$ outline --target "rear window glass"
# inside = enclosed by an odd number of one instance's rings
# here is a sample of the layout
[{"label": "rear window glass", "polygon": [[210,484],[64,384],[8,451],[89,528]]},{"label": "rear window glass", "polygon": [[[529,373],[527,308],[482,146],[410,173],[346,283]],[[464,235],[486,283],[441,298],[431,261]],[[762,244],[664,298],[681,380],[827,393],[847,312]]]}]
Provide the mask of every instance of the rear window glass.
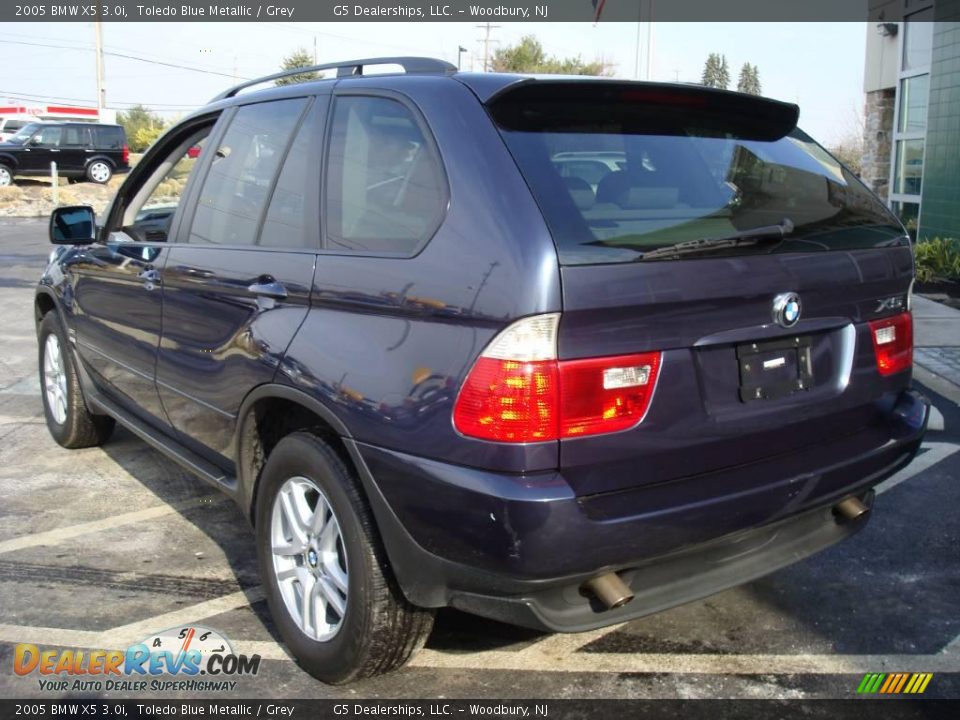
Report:
[{"label": "rear window glass", "polygon": [[[581,95],[578,88],[566,96],[561,87],[525,99],[523,91],[512,93],[490,109],[505,140],[543,212],[565,265],[640,260],[649,251],[703,238],[727,238],[757,228],[787,223],[794,228],[783,241],[720,248],[707,253],[797,252],[874,247],[905,242],[899,222],[857,178],[804,133],[796,128],[785,135],[759,125],[756,112],[738,112],[736,96],[725,96],[722,107],[700,107],[694,90],[685,89],[678,107],[670,107],[670,95],[656,98],[658,107],[607,91],[602,98]],[[704,257],[699,251],[682,257]],[[721,96],[704,93],[708,101]]]},{"label": "rear window glass", "polygon": [[124,143],[124,135],[121,127],[105,126],[92,126],[95,146],[100,149],[121,149]]}]

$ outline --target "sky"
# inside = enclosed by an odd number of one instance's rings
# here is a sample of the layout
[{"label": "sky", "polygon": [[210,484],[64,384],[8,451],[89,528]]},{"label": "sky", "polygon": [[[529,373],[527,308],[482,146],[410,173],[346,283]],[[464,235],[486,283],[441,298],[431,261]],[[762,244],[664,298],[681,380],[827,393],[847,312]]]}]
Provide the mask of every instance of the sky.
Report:
[{"label": "sky", "polygon": [[[516,43],[524,34],[535,34],[549,54],[610,62],[616,77],[647,79],[647,38],[651,38],[649,78],[656,81],[697,82],[709,52],[723,53],[729,62],[733,86],[744,61],[758,66],[764,95],[801,105],[800,126],[827,146],[855,130],[857,113],[863,102],[863,67],[867,26],[863,23],[653,23],[649,33],[647,23],[527,23],[501,23],[490,31],[491,49]],[[463,69],[482,70],[484,29],[472,23],[103,23],[107,106],[122,109],[138,103],[171,115],[187,113],[236,81],[277,71],[284,56],[302,47],[322,62],[389,55],[425,55],[457,62],[458,46],[468,48],[462,57]],[[0,23],[0,100],[95,104],[96,89],[93,24],[89,23]]]}]

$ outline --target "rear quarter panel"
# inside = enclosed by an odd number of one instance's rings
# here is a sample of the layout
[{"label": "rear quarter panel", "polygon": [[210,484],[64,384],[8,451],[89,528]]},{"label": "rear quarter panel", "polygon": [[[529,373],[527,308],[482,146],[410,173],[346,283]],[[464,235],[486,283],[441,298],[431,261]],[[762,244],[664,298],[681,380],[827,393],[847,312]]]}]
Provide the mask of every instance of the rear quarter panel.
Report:
[{"label": "rear quarter panel", "polygon": [[[555,442],[516,446],[481,442],[461,437],[452,426],[452,411],[457,391],[479,352],[498,331],[517,317],[560,310],[559,268],[553,242],[522,178],[480,103],[466,87],[449,79],[406,77],[391,79],[390,88],[404,94],[418,106],[434,136],[446,170],[450,193],[448,212],[436,235],[416,257],[403,259],[325,253],[318,255],[309,314],[281,363],[278,378],[314,396],[334,412],[359,441],[460,464],[511,471],[555,468],[558,448]],[[376,80],[344,81],[337,88],[374,89]]]}]

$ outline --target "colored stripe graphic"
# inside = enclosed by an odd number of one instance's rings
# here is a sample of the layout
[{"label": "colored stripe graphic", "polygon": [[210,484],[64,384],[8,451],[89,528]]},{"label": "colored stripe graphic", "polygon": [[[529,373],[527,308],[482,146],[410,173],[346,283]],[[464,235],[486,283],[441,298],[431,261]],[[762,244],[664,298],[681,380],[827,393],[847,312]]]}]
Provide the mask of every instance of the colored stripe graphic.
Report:
[{"label": "colored stripe graphic", "polygon": [[876,693],[885,694],[923,694],[932,679],[933,673],[866,673],[855,691],[859,694],[872,694]]}]

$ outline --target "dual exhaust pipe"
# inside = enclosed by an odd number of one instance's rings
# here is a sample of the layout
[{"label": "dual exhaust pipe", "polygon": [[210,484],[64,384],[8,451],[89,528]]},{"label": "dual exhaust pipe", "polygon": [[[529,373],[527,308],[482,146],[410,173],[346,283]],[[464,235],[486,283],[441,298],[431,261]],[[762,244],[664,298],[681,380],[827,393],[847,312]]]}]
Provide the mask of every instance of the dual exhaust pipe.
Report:
[{"label": "dual exhaust pipe", "polygon": [[[634,594],[630,587],[626,585],[617,573],[611,572],[591,579],[582,584],[580,589],[584,593],[594,597],[598,600],[609,610],[619,608],[633,600]],[[849,497],[836,504],[833,508],[834,513],[840,518],[847,521],[854,521],[869,512],[870,508],[857,497]]]}]

